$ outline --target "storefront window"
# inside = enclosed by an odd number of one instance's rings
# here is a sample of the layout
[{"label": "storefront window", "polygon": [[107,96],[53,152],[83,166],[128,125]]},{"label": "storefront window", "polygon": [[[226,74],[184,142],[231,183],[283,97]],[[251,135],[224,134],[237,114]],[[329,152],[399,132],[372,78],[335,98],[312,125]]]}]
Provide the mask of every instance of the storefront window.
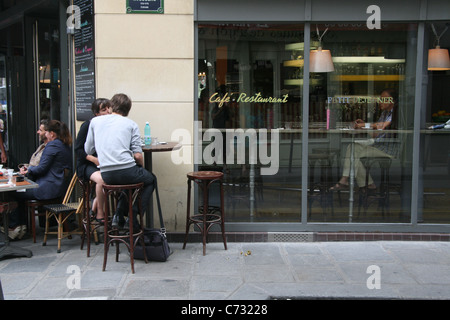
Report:
[{"label": "storefront window", "polygon": [[[366,24],[311,24],[310,45],[305,48],[303,25],[276,24],[199,24],[198,30],[198,120],[202,145],[202,160],[199,166],[200,170],[219,170],[225,173],[227,222],[302,222],[302,191],[307,193],[307,222],[370,223],[409,223],[411,219],[412,164],[417,36],[417,24],[384,24],[380,30],[368,30]],[[313,62],[319,50],[330,50],[331,70],[319,70]],[[307,190],[302,189],[302,139],[308,142],[308,167]],[[304,102],[304,76],[309,77],[309,97]],[[304,106],[309,106],[306,120],[302,111]],[[309,50],[310,60],[305,62],[305,50]],[[309,74],[303,73],[307,64],[310,70]],[[308,123],[307,132],[301,124]]]},{"label": "storefront window", "polygon": [[[383,24],[381,29],[368,30],[366,24],[343,24],[311,25],[311,44],[321,39],[322,52],[329,49],[334,68],[325,72],[315,72],[316,65],[311,64],[309,107],[309,157],[308,210],[309,222],[410,222],[411,171],[414,104],[415,89],[413,80],[415,76],[417,27],[413,24]],[[316,52],[311,51],[311,60],[315,59]]]},{"label": "storefront window", "polygon": [[450,49],[450,30],[446,30],[448,23],[436,22],[426,24],[426,36],[425,53],[428,58],[427,63],[428,83],[427,92],[425,93],[426,99],[421,129],[421,157],[419,193],[422,197],[419,201],[418,223],[450,223],[450,218],[449,212],[450,204],[450,90],[450,68],[444,68],[440,70],[430,70],[433,62],[428,54],[429,49],[435,49],[437,45],[446,50]]},{"label": "storefront window", "polygon": [[200,125],[203,145],[202,162],[199,169],[208,170],[222,170],[225,176],[225,202],[228,222],[259,222],[275,221],[279,222],[300,221],[301,209],[301,136],[300,125],[302,117],[303,47],[303,25],[277,24],[201,24],[198,28],[198,120]]}]

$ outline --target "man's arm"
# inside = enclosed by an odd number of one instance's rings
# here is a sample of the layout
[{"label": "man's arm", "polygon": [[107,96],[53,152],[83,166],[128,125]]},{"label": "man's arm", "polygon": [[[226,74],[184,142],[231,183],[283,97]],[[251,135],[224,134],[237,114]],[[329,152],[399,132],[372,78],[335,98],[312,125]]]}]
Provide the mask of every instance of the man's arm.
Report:
[{"label": "man's arm", "polygon": [[87,155],[93,155],[95,152],[95,145],[94,138],[92,121],[91,120],[91,124],[89,127],[88,132],[84,146],[84,149]]},{"label": "man's arm", "polygon": [[143,167],[144,165],[144,161],[142,153],[138,152],[133,154],[135,160],[137,164],[138,165]]}]

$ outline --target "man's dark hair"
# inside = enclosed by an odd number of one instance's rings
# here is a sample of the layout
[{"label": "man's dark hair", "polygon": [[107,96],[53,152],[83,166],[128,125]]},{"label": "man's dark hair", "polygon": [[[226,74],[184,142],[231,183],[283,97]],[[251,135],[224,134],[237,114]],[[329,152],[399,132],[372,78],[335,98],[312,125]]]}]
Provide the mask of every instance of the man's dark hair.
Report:
[{"label": "man's dark hair", "polygon": [[91,111],[92,111],[94,115],[97,115],[100,111],[102,108],[111,106],[111,104],[109,100],[104,98],[98,98],[92,103],[91,107]]},{"label": "man's dark hair", "polygon": [[115,94],[110,101],[111,101],[112,109],[113,112],[120,114],[123,116],[128,116],[128,114],[131,108],[132,104],[131,100],[127,95],[123,94]]}]

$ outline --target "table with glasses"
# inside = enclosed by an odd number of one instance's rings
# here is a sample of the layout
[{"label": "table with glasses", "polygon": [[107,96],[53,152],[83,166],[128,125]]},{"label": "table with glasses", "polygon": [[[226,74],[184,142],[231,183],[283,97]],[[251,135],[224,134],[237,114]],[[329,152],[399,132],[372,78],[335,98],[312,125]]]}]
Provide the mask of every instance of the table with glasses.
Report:
[{"label": "table with glasses", "polygon": [[8,232],[8,222],[9,218],[8,216],[10,212],[9,205],[6,205],[8,202],[6,195],[13,192],[19,192],[26,189],[37,188],[38,184],[26,178],[25,177],[23,181],[19,182],[16,181],[17,175],[11,178],[13,179],[8,179],[8,177],[3,177],[5,181],[0,181],[0,190],[2,198],[4,204],[0,213],[3,215],[3,225],[5,233],[0,235],[5,240],[0,240],[0,259],[7,257],[31,257],[32,253],[30,250],[11,245],[7,234]]},{"label": "table with glasses", "polygon": [[[179,150],[182,145],[178,142],[171,142],[163,143],[159,143],[150,145],[142,145],[142,149],[145,155],[144,160],[144,165],[147,170],[152,173],[152,166],[153,162],[152,158],[152,154],[156,152],[165,152]],[[150,213],[146,215],[146,226],[152,229],[154,224],[153,219],[153,197],[150,197]]]}]

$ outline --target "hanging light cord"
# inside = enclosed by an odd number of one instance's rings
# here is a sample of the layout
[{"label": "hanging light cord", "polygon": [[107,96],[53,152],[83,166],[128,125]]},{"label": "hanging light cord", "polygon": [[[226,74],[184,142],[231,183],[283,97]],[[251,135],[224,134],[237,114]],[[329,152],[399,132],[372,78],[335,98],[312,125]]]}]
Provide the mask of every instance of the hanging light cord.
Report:
[{"label": "hanging light cord", "polygon": [[448,27],[448,26],[447,24],[445,28],[442,32],[438,37],[434,24],[431,24],[432,29],[434,34],[435,34],[437,43],[437,46],[440,46],[440,39],[445,32],[447,31]]},{"label": "hanging light cord", "polygon": [[328,28],[328,26],[325,30],[322,34],[323,35],[320,35],[318,27],[318,25],[316,25],[316,30],[318,38],[319,44],[320,49],[322,46],[322,41],[321,41],[326,32],[327,32]]}]

